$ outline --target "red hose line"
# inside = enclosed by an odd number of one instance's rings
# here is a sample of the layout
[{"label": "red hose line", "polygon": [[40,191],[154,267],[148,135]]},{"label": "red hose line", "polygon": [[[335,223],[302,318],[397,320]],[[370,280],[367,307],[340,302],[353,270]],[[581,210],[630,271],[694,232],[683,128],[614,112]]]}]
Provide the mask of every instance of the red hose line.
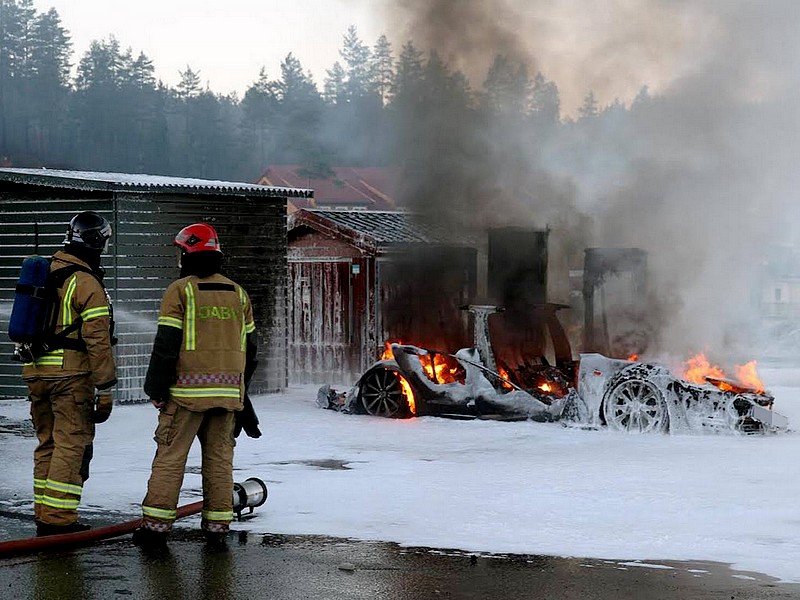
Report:
[{"label": "red hose line", "polygon": [[[141,523],[141,518],[104,527],[73,533],[14,540],[0,543],[0,557],[33,553],[38,551],[59,549],[64,547],[86,545],[98,541],[132,533]],[[177,507],[177,519],[192,515],[201,511],[203,506],[203,501]]]}]

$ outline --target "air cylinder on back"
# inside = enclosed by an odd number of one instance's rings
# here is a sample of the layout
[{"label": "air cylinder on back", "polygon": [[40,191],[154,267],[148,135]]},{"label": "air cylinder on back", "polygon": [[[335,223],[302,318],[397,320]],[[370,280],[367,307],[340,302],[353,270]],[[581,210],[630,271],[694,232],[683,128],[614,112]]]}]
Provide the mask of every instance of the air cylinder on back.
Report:
[{"label": "air cylinder on back", "polygon": [[50,267],[49,259],[39,256],[32,256],[24,259],[16,287],[9,325],[9,336],[12,341],[19,343],[29,343],[35,341],[37,336],[43,331],[47,314],[48,304],[46,294],[46,285]]}]

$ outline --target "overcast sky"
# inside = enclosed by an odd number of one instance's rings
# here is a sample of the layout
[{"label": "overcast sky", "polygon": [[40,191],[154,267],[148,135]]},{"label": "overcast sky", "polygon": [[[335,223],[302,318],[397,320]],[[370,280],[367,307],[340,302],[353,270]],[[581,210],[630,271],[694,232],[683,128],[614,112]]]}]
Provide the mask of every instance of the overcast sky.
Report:
[{"label": "overcast sky", "polygon": [[485,0],[231,0],[139,0],[131,2],[100,0],[33,0],[39,12],[55,6],[72,37],[76,64],[92,42],[115,34],[122,47],[144,52],[154,61],[157,78],[173,86],[187,65],[200,72],[201,80],[217,93],[242,92],[256,79],[262,65],[270,78],[278,78],[280,62],[292,51],[322,88],[326,72],[337,59],[346,27],[355,24],[362,40],[370,46],[385,32],[398,56],[401,45],[410,39],[423,51],[435,47],[450,66],[465,71],[474,89],[480,89],[493,56],[501,53],[526,64],[530,74],[540,71],[559,86],[564,114],[573,114],[590,89],[603,106],[617,98],[628,104],[645,84],[655,94],[666,92],[677,82],[708,69],[723,57],[732,57],[730,63],[750,68],[747,85],[741,85],[741,72],[731,78],[758,99],[770,89],[775,62],[786,61],[785,40],[793,40],[797,20],[795,0],[735,0]]},{"label": "overcast sky", "polygon": [[370,46],[385,32],[398,55],[402,44],[412,38],[423,51],[435,45],[451,66],[465,71],[474,88],[480,88],[492,58],[499,52],[527,62],[531,74],[540,71],[559,85],[564,112],[573,112],[590,88],[604,105],[618,98],[629,102],[644,84],[657,92],[698,64],[709,39],[714,39],[713,19],[691,4],[672,5],[664,0],[529,0],[440,0],[437,4],[422,0],[234,0],[225,4],[215,0],[139,0],[135,2],[111,2],[104,0],[33,0],[39,12],[55,6],[72,37],[75,64],[93,41],[115,35],[123,48],[144,52],[154,61],[157,77],[173,86],[188,63],[216,93],[243,92],[256,78],[263,65],[271,78],[278,78],[280,61],[293,51],[321,89],[326,71],[338,59],[344,33],[349,25],[355,25],[363,42]]},{"label": "overcast sky", "polygon": [[234,0],[230,2],[215,0],[137,0],[133,2],[109,2],[105,0],[34,0],[34,5],[41,13],[54,6],[72,37],[75,64],[79,61],[93,40],[107,39],[110,34],[115,35],[123,48],[131,47],[136,55],[141,50],[153,60],[158,78],[174,86],[187,64],[200,73],[202,81],[218,94],[236,91],[240,94],[257,78],[261,66],[266,67],[269,77],[278,78],[280,61],[291,51],[299,58],[305,68],[311,70],[318,85],[322,83],[326,70],[337,60],[344,33],[349,25],[356,25],[364,42],[371,46],[383,31],[368,10],[369,0],[275,0],[268,2],[253,0]]}]

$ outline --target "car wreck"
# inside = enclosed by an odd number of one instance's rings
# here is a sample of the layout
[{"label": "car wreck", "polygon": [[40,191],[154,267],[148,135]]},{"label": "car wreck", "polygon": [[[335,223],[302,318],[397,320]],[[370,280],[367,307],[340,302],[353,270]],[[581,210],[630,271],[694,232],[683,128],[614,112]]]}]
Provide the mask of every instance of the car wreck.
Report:
[{"label": "car wreck", "polygon": [[597,353],[584,353],[574,360],[568,338],[556,314],[564,305],[549,303],[537,306],[533,316],[541,325],[554,358],[549,360],[540,352],[516,356],[513,367],[503,358],[497,359],[490,339],[489,316],[503,311],[496,306],[474,305],[465,308],[474,315],[474,346],[451,353],[400,343],[388,344],[383,357],[369,368],[349,390],[339,393],[327,385],[319,389],[318,406],[343,412],[390,418],[433,416],[467,419],[530,420],[638,433],[693,431],[763,433],[783,431],[788,428],[788,419],[773,410],[774,397],[765,391],[724,379],[706,378],[705,383],[695,383],[676,377],[665,365],[607,357]]}]

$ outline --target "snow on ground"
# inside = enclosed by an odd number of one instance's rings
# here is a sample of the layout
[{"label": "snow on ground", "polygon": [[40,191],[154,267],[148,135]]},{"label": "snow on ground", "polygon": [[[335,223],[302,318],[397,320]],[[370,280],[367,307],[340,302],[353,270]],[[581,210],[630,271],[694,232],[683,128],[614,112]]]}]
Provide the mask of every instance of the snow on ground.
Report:
[{"label": "snow on ground", "polygon": [[[459,421],[429,417],[409,420],[390,420],[342,414],[316,408],[316,386],[305,386],[253,399],[265,434],[259,440],[239,437],[235,461],[237,482],[255,475],[269,485],[269,498],[252,519],[234,525],[258,533],[319,534],[470,551],[604,558],[657,564],[660,560],[710,560],[732,563],[735,568],[765,573],[787,581],[800,582],[800,432],[771,436],[711,435],[632,435],[529,422]],[[82,509],[90,521],[113,512],[116,520],[138,517],[155,446],[152,436],[158,413],[149,405],[116,406],[109,422],[98,426],[92,474],[84,490]],[[28,437],[0,435],[0,451],[6,465],[0,483],[0,506],[22,513],[30,511],[32,452],[36,441]],[[778,369],[760,372],[776,399],[776,406],[796,428],[800,422],[800,370]],[[199,448],[196,443],[188,462],[182,503],[196,501],[201,486]],[[0,401],[0,415],[22,419],[28,411],[25,401]],[[197,526],[196,517],[179,522],[179,526]]]}]

